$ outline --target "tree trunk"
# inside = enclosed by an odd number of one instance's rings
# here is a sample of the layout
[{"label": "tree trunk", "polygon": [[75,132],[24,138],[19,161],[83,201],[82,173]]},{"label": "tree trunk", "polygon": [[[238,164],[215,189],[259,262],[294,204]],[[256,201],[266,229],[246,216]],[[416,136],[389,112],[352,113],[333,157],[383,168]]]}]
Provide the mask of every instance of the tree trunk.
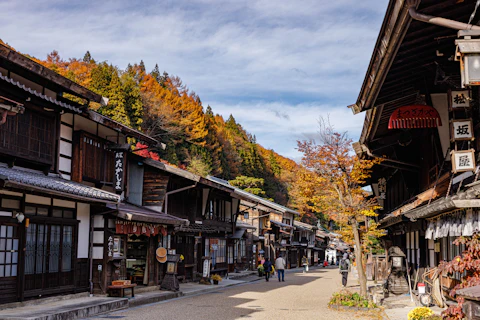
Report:
[{"label": "tree trunk", "polygon": [[355,219],[353,227],[352,228],[354,236],[355,244],[355,252],[357,268],[360,286],[360,295],[363,297],[367,298],[367,281],[365,273],[363,266],[363,256],[359,232],[357,225],[357,221]]}]

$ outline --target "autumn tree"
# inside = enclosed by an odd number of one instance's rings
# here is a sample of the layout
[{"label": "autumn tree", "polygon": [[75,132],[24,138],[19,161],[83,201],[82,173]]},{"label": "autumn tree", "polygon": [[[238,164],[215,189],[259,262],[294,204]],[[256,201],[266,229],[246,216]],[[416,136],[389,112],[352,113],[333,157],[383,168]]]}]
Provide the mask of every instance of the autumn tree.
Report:
[{"label": "autumn tree", "polygon": [[361,160],[352,151],[351,142],[346,133],[337,133],[327,121],[321,120],[318,136],[318,143],[314,141],[298,141],[298,150],[303,153],[302,162],[305,168],[313,173],[311,184],[321,186],[321,190],[311,198],[312,203],[324,212],[341,227],[341,232],[345,241],[355,245],[355,253],[360,285],[360,295],[367,297],[367,284],[364,266],[364,250],[369,238],[381,236],[383,232],[377,229],[377,225],[372,218],[378,215],[374,212],[378,208],[375,199],[369,199],[369,195],[362,187],[370,173],[370,169],[379,161]]},{"label": "autumn tree", "polygon": [[[215,114],[209,105],[204,111],[201,98],[186,86],[180,78],[164,72],[156,65],[150,73],[146,72],[146,67],[143,61],[128,64],[125,71],[109,63],[95,60],[89,51],[79,58],[63,59],[57,51],[53,51],[44,60],[30,57],[35,61],[109,99],[107,107],[91,101],[89,107],[123,124],[144,132],[154,138],[166,144],[166,150],[157,150],[158,154],[153,156],[181,167],[189,166],[191,170],[203,174],[208,173],[227,180],[243,175],[263,179],[262,191],[269,197],[286,206],[291,199],[289,195],[298,165],[293,161],[261,146],[254,135],[248,132],[235,119],[232,115],[225,121],[221,115]],[[63,98],[82,104],[88,101],[65,94]]]}]

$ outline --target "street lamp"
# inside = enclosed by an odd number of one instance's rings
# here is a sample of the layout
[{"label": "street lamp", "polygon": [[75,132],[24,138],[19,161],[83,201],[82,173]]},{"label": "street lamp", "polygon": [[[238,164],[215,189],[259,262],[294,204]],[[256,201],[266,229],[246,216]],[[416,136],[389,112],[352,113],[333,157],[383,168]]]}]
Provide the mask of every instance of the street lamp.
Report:
[{"label": "street lamp", "polygon": [[463,88],[467,86],[475,86],[480,85],[480,37],[480,30],[462,30],[457,33],[459,38],[455,42],[457,47],[456,51],[455,60],[460,62],[461,83]]}]

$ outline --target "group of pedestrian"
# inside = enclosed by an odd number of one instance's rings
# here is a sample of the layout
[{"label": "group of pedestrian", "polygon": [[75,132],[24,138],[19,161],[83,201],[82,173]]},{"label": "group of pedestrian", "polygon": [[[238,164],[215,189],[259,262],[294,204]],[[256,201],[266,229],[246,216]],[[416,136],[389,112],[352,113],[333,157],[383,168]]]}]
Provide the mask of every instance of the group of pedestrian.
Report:
[{"label": "group of pedestrian", "polygon": [[[269,258],[266,258],[263,264],[265,276],[266,281],[268,282],[272,273],[277,272],[279,283],[280,281],[284,282],[284,275],[286,266],[286,262],[284,258],[280,255],[275,261],[275,265],[273,265]],[[347,286],[348,274],[351,268],[350,258],[348,252],[345,252],[342,258],[339,262],[339,271],[342,276],[342,286],[345,287]],[[304,255],[302,258],[301,263],[303,267],[303,273],[308,272],[308,258]]]},{"label": "group of pedestrian", "polygon": [[264,269],[265,279],[268,282],[272,273],[277,272],[279,283],[280,281],[284,282],[284,275],[286,266],[286,262],[284,258],[280,255],[275,261],[275,265],[273,265],[269,258],[266,258],[263,264]]}]

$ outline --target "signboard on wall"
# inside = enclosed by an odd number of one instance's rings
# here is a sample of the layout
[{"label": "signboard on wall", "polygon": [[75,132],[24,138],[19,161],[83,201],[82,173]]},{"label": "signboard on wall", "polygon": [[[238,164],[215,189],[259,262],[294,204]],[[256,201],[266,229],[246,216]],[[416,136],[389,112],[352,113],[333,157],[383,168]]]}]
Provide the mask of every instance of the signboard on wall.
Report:
[{"label": "signboard on wall", "polygon": [[473,138],[473,123],[471,119],[464,119],[460,120],[452,120],[451,123],[451,139],[452,141],[465,140],[472,140]]},{"label": "signboard on wall", "polygon": [[114,241],[112,236],[110,236],[108,237],[107,248],[107,256],[109,261],[112,260],[113,260],[114,252]]},{"label": "signboard on wall", "polygon": [[210,275],[210,266],[211,260],[209,259],[205,259],[203,265],[203,273],[202,275],[204,278],[208,278]]},{"label": "signboard on wall", "polygon": [[383,177],[378,180],[378,185],[379,199],[381,200],[385,200],[386,198],[386,186],[387,182],[385,178],[384,179]]},{"label": "signboard on wall", "polygon": [[450,92],[450,109],[469,108],[470,106],[470,101],[469,90],[456,90]]},{"label": "signboard on wall", "polygon": [[475,158],[474,151],[475,150],[471,149],[470,150],[454,151],[456,150],[451,151],[452,167],[452,171],[453,173],[470,171],[474,171],[475,169]]},{"label": "signboard on wall", "polygon": [[114,169],[114,186],[115,192],[120,193],[122,193],[124,189],[124,181],[125,159],[125,152],[121,151],[115,151],[114,154],[115,158]]}]

